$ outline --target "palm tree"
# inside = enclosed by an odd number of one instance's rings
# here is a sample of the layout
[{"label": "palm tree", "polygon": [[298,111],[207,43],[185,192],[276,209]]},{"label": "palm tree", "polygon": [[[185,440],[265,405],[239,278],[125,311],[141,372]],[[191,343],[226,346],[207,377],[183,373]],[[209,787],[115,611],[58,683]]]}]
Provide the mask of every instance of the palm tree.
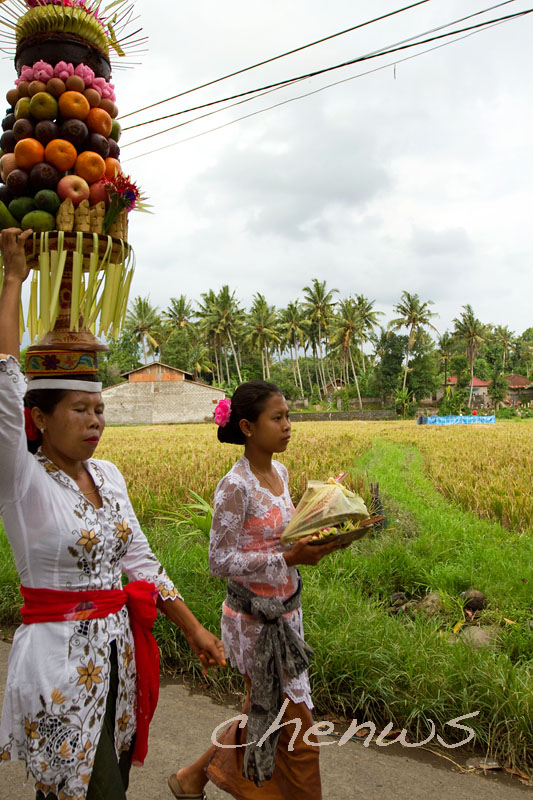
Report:
[{"label": "palm tree", "polygon": [[159,331],[161,322],[157,307],[150,306],[149,297],[145,298],[137,296],[127,314],[125,324],[125,330],[139,342],[141,343],[145,365],[147,362],[147,348],[154,355],[159,346],[156,336]]},{"label": "palm tree", "polygon": [[270,379],[270,344],[279,342],[281,338],[277,333],[275,329],[277,318],[276,312],[274,306],[269,306],[265,298],[262,294],[258,293],[254,296],[252,306],[246,320],[246,326],[248,331],[245,340],[251,344],[252,348],[258,350],[261,355],[262,370],[263,380]]},{"label": "palm tree", "polygon": [[463,306],[463,311],[459,318],[454,318],[454,335],[457,341],[461,343],[465,349],[466,355],[470,365],[471,375],[469,405],[471,409],[472,402],[474,375],[474,361],[477,353],[481,345],[485,342],[488,337],[488,332],[487,327],[476,318],[471,305],[468,304]]},{"label": "palm tree", "polygon": [[[284,334],[288,343],[291,357],[295,366],[294,371],[295,384],[300,391],[302,397],[304,396],[304,392],[299,361],[299,356],[298,352],[300,347],[305,348],[306,332],[306,321],[303,316],[302,307],[298,301],[291,301],[286,308],[279,312],[280,329]],[[312,388],[310,385],[310,392]]]},{"label": "palm tree", "polygon": [[400,316],[389,323],[389,329],[396,330],[406,326],[409,330],[409,337],[407,346],[404,373],[403,384],[402,389],[406,388],[409,358],[410,353],[417,339],[423,340],[424,336],[424,328],[428,327],[436,331],[436,329],[430,321],[430,319],[437,315],[429,310],[429,306],[434,302],[430,300],[422,303],[417,293],[411,294],[406,291],[403,291],[400,303],[396,304],[393,309]]},{"label": "palm tree", "polygon": [[[311,286],[304,287],[304,307],[309,315],[309,319],[312,324],[316,326],[316,339],[313,343],[314,346],[318,345],[318,349],[320,373],[322,380],[322,390],[326,393],[326,382],[322,344],[323,335],[327,332],[328,324],[332,314],[335,303],[333,300],[333,294],[339,291],[336,289],[326,290],[326,281],[321,282],[314,278]],[[326,339],[326,353],[327,351],[327,337]]]},{"label": "palm tree", "polygon": [[383,312],[378,311],[374,311],[373,307],[376,300],[369,300],[363,295],[356,295],[355,303],[361,322],[360,344],[361,348],[361,357],[363,372],[364,374],[366,371],[364,353],[363,349],[364,345],[370,338],[376,325],[378,325],[378,317],[383,315]]},{"label": "palm tree", "polygon": [[182,294],[179,298],[170,297],[170,304],[167,310],[163,312],[164,318],[171,324],[172,328],[179,328],[190,327],[193,314],[191,303],[187,300],[186,296]]},{"label": "palm tree", "polygon": [[215,303],[213,309],[214,320],[217,330],[224,335],[229,343],[233,356],[239,382],[242,382],[239,359],[237,353],[235,345],[235,335],[239,332],[244,320],[244,312],[235,298],[235,292],[230,292],[229,285],[223,285],[215,299]]},{"label": "palm tree", "polygon": [[362,403],[357,374],[353,359],[352,348],[360,341],[362,334],[362,322],[357,303],[351,297],[340,301],[338,305],[338,314],[334,319],[334,330],[331,338],[332,344],[337,344],[342,353],[345,376],[349,384],[348,375],[349,376],[348,364],[350,364],[357,392],[360,408],[362,411]]},{"label": "palm tree", "polygon": [[214,310],[216,302],[216,294],[211,288],[208,292],[202,293],[201,297],[203,302],[198,302],[198,310],[195,315],[199,321],[198,327],[214,356],[214,363],[216,371],[216,380],[219,385],[223,380],[223,376],[221,346],[221,340],[214,314]]},{"label": "palm tree", "polygon": [[453,352],[453,336],[447,331],[437,338],[438,352],[441,360],[444,365],[444,386],[447,386],[447,374],[448,364]]},{"label": "palm tree", "polygon": [[509,351],[515,342],[515,336],[513,332],[511,332],[507,326],[497,326],[494,330],[494,341],[501,346],[503,350],[503,362],[502,369],[505,373],[505,367]]}]

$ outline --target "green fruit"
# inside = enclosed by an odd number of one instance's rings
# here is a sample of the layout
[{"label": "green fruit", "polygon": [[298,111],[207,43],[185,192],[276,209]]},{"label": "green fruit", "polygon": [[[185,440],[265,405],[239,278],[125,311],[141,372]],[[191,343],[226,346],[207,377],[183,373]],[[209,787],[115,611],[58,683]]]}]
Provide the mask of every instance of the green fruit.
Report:
[{"label": "green fruit", "polygon": [[61,203],[61,201],[58,195],[55,191],[47,189],[43,189],[38,191],[34,198],[35,205],[38,210],[42,210],[48,212],[53,215],[55,215]]},{"label": "green fruit", "polygon": [[51,214],[45,211],[37,210],[33,210],[26,214],[21,221],[21,227],[25,230],[30,228],[37,232],[43,232],[53,230],[55,229],[56,223],[55,217]]},{"label": "green fruit", "polygon": [[31,116],[30,109],[31,97],[22,97],[17,101],[14,112],[15,120],[23,118],[29,119]]},{"label": "green fruit", "polygon": [[35,94],[30,101],[30,112],[32,117],[38,120],[52,120],[56,118],[58,113],[58,103],[55,97],[51,94],[45,91],[42,91]]},{"label": "green fruit", "polygon": [[117,142],[118,142],[121,136],[121,127],[119,122],[115,119],[113,119],[112,124],[112,128],[110,134],[110,138]]},{"label": "green fruit", "polygon": [[19,228],[19,223],[16,219],[11,213],[6,205],[0,200],[0,230],[11,227]]},{"label": "green fruit", "polygon": [[27,214],[35,209],[36,205],[33,198],[24,196],[13,199],[9,204],[8,207],[11,214],[19,221]]}]

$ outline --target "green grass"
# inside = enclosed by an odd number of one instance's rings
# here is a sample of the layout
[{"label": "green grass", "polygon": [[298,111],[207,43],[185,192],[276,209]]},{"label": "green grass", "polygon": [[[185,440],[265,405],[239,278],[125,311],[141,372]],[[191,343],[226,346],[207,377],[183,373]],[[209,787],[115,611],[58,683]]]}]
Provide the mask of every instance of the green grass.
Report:
[{"label": "green grass", "polygon": [[[304,568],[304,621],[307,640],[315,651],[310,672],[318,715],[328,712],[375,723],[379,729],[389,722],[407,729],[412,742],[427,737],[432,719],[444,740],[454,742],[453,730],[445,726],[451,719],[479,710],[479,715],[464,722],[476,731],[476,746],[491,756],[524,769],[532,769],[533,715],[533,637],[530,628],[533,576],[533,536],[517,534],[465,512],[438,494],[424,473],[422,456],[416,449],[379,441],[353,466],[354,472],[378,479],[390,527],[322,561],[318,568]],[[209,576],[206,537],[183,536],[177,526],[159,521],[146,530],[153,548],[200,621],[214,632],[219,632],[221,604],[225,593],[224,582]],[[485,592],[489,605],[477,621],[497,626],[500,633],[495,647],[476,649],[458,640],[451,629],[464,616],[459,594],[472,587]],[[164,669],[199,676],[198,662],[192,657],[182,634],[160,614],[155,631],[161,650]],[[443,611],[433,619],[390,614],[390,595],[398,589],[415,598],[429,591],[442,593]],[[13,622],[20,604],[13,562],[2,531],[0,535],[0,555],[2,559],[0,619]],[[218,694],[241,688],[240,678],[229,668],[212,673],[208,681]],[[466,735],[458,730],[457,742]]]}]

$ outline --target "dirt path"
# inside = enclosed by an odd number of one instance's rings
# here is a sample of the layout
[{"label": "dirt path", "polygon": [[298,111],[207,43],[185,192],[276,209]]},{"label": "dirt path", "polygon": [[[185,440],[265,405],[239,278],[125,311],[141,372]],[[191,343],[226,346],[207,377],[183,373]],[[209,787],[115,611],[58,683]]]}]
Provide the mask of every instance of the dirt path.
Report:
[{"label": "dirt path", "polygon": [[[514,779],[460,773],[447,761],[431,754],[409,751],[397,744],[385,749],[373,745],[368,748],[353,740],[341,747],[332,739],[324,739],[329,744],[321,749],[321,765],[325,800],[371,800],[385,798],[396,800],[523,800],[533,797],[533,793]],[[172,796],[166,785],[167,775],[181,765],[196,758],[208,745],[211,732],[221,723],[237,714],[235,707],[219,705],[200,693],[193,693],[178,682],[162,680],[159,704],[150,731],[150,749],[144,768],[133,768],[128,800],[171,800]],[[0,766],[0,799],[35,800],[30,782],[24,785],[25,775],[23,764],[13,763]],[[10,645],[0,640],[0,700],[3,696]],[[207,790],[208,800],[223,800],[230,796],[209,784]]]}]

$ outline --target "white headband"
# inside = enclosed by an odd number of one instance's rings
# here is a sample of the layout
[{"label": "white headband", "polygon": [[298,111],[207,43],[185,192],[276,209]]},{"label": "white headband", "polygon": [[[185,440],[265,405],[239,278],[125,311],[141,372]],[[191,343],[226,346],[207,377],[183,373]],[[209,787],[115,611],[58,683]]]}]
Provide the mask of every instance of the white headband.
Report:
[{"label": "white headband", "polygon": [[30,379],[27,383],[27,391],[42,389],[63,389],[75,391],[92,392],[94,393],[102,391],[102,383],[83,380],[55,379],[50,378],[48,379]]}]

